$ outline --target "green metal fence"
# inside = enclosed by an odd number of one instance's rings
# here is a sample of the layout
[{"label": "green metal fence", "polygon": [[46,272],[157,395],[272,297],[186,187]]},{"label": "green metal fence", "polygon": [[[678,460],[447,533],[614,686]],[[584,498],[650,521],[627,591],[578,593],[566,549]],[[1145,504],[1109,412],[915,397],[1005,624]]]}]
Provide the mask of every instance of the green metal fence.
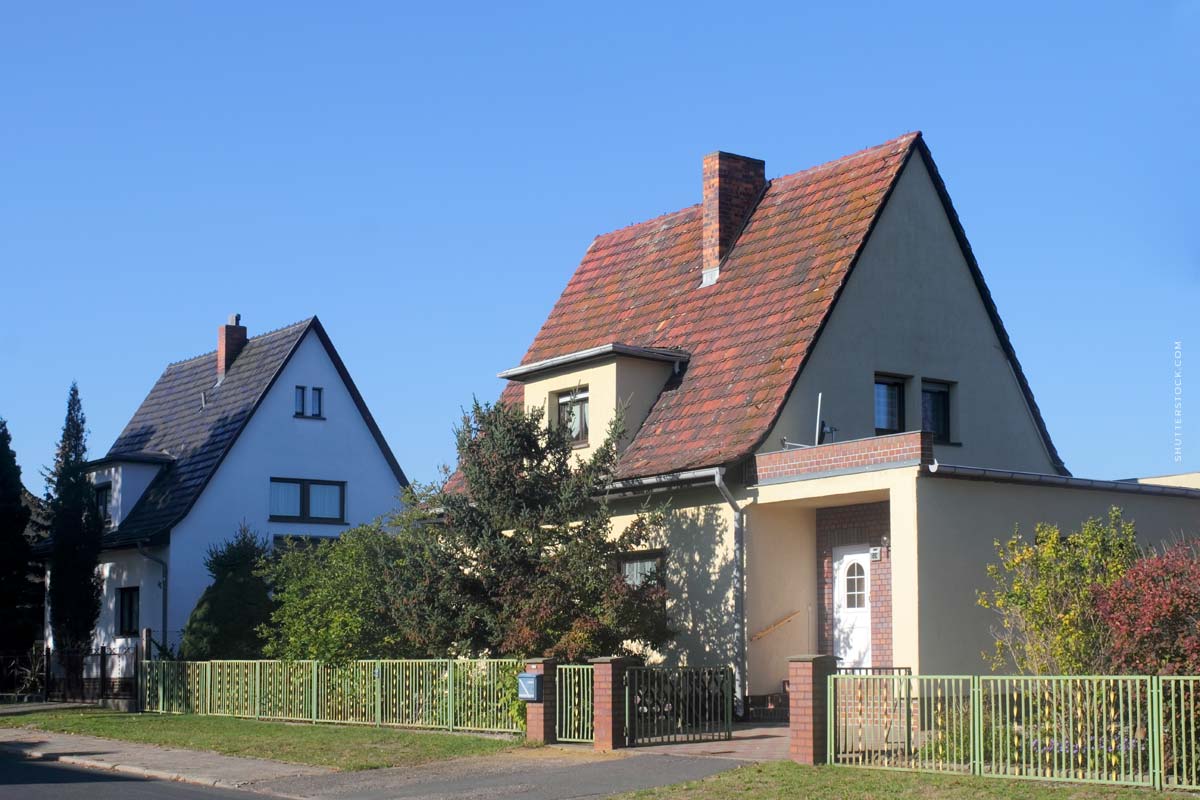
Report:
[{"label": "green metal fence", "polygon": [[1164,788],[1200,788],[1200,677],[1106,676],[950,676],[836,675],[828,678],[828,762],[855,766],[949,772],[1007,778],[1096,783]]},{"label": "green metal fence", "polygon": [[594,667],[590,665],[559,665],[556,670],[556,718],[555,733],[558,741],[567,742],[594,742]]},{"label": "green metal fence", "polygon": [[626,692],[625,701],[627,740],[628,745],[668,743],[730,739],[732,734],[734,681],[732,668],[691,668],[631,667],[626,672]]},{"label": "green metal fence", "polygon": [[196,662],[144,661],[141,693],[143,710],[162,713],[187,713],[278,720],[514,733],[524,730],[524,709],[516,697],[516,676],[521,666],[516,660],[437,660],[355,661],[340,666],[316,661],[223,661]]}]

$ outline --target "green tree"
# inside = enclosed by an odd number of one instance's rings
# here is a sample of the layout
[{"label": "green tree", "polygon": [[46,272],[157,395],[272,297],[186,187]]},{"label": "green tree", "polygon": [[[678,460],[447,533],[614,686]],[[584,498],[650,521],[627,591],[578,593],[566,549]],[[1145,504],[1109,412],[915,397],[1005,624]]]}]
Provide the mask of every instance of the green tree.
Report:
[{"label": "green tree", "polygon": [[664,588],[653,579],[634,587],[623,580],[619,555],[644,548],[663,525],[663,514],[650,509],[615,534],[604,494],[615,464],[619,422],[588,460],[579,461],[567,431],[545,429],[540,414],[505,405],[474,405],[457,434],[464,491],[448,492],[437,486],[413,486],[406,492],[403,509],[384,524],[365,526],[315,545],[297,543],[281,549],[265,571],[278,604],[269,626],[262,628],[271,657],[343,660],[358,658],[500,655],[551,655],[573,659],[624,652],[631,643],[656,647],[670,639]]},{"label": "green tree", "polygon": [[50,604],[50,621],[56,649],[72,650],[90,647],[100,608],[101,582],[97,571],[103,528],[94,488],[86,471],[86,423],[76,383],[72,383],[68,397],[67,412],[53,468],[47,475],[46,503],[51,544],[49,600]]},{"label": "green tree", "polygon": [[268,585],[260,571],[260,566],[269,555],[268,543],[242,522],[232,538],[208,548],[203,564],[214,581],[204,590],[185,626],[180,647],[180,658],[187,660],[233,659],[257,659],[262,657],[263,643],[258,629],[269,621],[273,606]]},{"label": "green tree", "polygon": [[1103,671],[1111,632],[1099,615],[1095,601],[1096,594],[1122,577],[1138,557],[1134,524],[1124,520],[1120,508],[1111,508],[1107,521],[1090,517],[1079,529],[1064,536],[1056,525],[1038,523],[1032,543],[1023,538],[1017,530],[1005,543],[995,542],[999,562],[986,567],[995,588],[978,594],[979,605],[996,611],[1000,624],[994,628],[995,650],[989,657],[995,670],[1010,664],[1024,674],[1083,674]]},{"label": "green tree", "polygon": [[25,502],[21,471],[11,446],[11,437],[5,420],[0,417],[0,551],[5,555],[0,561],[0,609],[6,610],[0,617],[0,649],[24,651],[31,647],[37,636],[38,621],[32,618],[32,612],[37,606],[36,594],[40,587],[30,579],[30,549],[26,534],[31,512]]},{"label": "green tree", "polygon": [[273,588],[276,605],[269,622],[258,628],[265,642],[264,652],[268,657],[291,659],[315,658],[336,663],[354,659],[399,658],[423,654],[412,651],[408,637],[393,625],[390,614],[397,565],[403,561],[401,539],[384,531],[378,523],[348,530],[339,539],[291,540],[278,547],[273,558],[264,564],[262,574]]},{"label": "green tree", "polygon": [[[417,590],[416,598],[397,610],[397,621],[429,647],[475,653],[501,653],[579,658],[624,652],[632,644],[657,648],[671,638],[664,590],[656,580],[633,586],[624,581],[619,559],[623,553],[644,549],[663,526],[663,514],[649,509],[618,533],[614,529],[604,492],[615,470],[622,421],[615,420],[602,443],[585,459],[578,459],[568,426],[545,426],[540,409],[529,413],[510,404],[484,405],[475,402],[457,431],[457,448],[464,491],[414,497],[410,507],[415,515],[437,508],[437,524],[426,524],[422,540],[432,557],[422,557],[421,581],[405,584]],[[405,526],[412,531],[418,519]]]}]

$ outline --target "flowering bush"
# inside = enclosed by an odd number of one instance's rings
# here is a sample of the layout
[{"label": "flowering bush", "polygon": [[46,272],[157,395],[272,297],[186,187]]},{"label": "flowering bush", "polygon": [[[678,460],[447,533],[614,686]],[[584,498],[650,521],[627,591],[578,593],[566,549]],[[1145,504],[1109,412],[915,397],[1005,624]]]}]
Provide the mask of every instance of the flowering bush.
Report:
[{"label": "flowering bush", "polygon": [[1096,606],[1100,619],[1109,631],[1108,667],[1115,672],[1146,674],[1200,674],[1200,558],[1191,546],[1176,545],[1160,553],[1153,553],[1138,561],[1119,579],[1106,587],[1097,587],[1095,595]]}]

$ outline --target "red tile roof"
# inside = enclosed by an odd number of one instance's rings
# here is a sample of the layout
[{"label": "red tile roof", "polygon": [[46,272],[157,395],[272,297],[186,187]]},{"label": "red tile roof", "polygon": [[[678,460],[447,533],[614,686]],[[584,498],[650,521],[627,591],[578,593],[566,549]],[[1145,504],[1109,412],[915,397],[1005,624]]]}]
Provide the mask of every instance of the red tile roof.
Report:
[{"label": "red tile roof", "polygon": [[[665,389],[619,461],[618,478],[631,478],[732,463],[752,453],[769,432],[898,175],[911,154],[919,150],[927,155],[919,133],[910,133],[886,143],[771,182],[721,268],[718,282],[701,289],[701,207],[697,205],[597,237],[520,363],[527,364],[612,342],[648,347],[681,348],[692,355],[680,382]],[[975,275],[1024,388],[1029,392],[980,275]],[[503,402],[523,402],[523,385],[510,382],[502,394]],[[978,272],[964,239],[960,236],[967,259]],[[958,221],[943,194],[956,228]]]}]

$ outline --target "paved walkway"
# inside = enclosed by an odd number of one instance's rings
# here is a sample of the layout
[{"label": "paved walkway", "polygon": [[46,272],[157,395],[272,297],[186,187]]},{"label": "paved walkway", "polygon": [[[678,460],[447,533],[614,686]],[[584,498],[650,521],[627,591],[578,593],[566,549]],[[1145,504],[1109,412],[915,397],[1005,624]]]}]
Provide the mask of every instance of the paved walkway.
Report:
[{"label": "paved walkway", "polygon": [[748,762],[736,760],[730,754],[718,759],[688,753],[677,747],[628,750],[602,755],[585,748],[520,748],[493,756],[458,759],[414,767],[345,772],[267,760],[242,758],[212,753],[33,730],[0,728],[0,752],[125,775],[242,790],[292,798],[326,798],[365,800],[404,798],[411,800],[448,800],[453,797],[479,800],[593,798],[704,778]]},{"label": "paved walkway", "polygon": [[749,762],[784,760],[789,759],[789,727],[787,723],[760,723],[734,726],[732,739],[725,741],[711,741],[634,747],[633,752],[641,754],[658,754],[684,756],[714,757]]},{"label": "paved walkway", "polygon": [[64,764],[112,771],[135,776],[177,781],[229,788],[243,788],[258,782],[300,776],[312,776],[332,773],[328,769],[267,760],[232,757],[209,752],[161,747],[72,734],[59,734],[27,729],[0,729],[0,750],[27,757],[56,761]]}]

